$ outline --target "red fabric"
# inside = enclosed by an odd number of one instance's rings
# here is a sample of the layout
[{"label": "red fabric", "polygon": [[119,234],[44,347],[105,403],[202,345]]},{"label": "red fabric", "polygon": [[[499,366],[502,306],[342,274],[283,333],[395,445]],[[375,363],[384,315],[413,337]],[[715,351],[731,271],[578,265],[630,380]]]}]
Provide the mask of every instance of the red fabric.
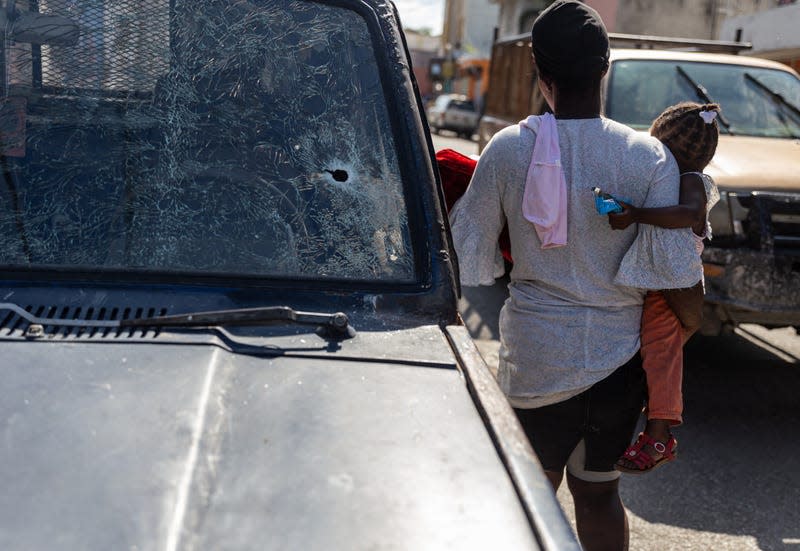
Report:
[{"label": "red fabric", "polygon": [[[443,149],[435,153],[444,193],[446,207],[449,213],[455,203],[464,193],[468,186],[478,161],[451,149]],[[504,227],[499,238],[499,243],[503,256],[508,262],[512,262],[508,229]]]}]

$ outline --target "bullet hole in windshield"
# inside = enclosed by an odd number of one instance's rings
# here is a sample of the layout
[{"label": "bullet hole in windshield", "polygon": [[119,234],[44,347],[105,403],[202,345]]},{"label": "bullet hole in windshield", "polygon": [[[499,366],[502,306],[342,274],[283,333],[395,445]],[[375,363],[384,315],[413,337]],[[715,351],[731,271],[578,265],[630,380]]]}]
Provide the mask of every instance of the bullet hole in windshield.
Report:
[{"label": "bullet hole in windshield", "polygon": [[347,171],[341,169],[331,170],[326,170],[326,172],[330,173],[335,181],[340,182],[346,182],[349,177]]}]

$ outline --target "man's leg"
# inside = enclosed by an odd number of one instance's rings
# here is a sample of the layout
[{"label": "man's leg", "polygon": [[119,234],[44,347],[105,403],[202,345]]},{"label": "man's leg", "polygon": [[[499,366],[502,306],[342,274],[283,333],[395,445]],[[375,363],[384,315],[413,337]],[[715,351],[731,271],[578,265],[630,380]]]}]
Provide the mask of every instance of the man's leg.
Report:
[{"label": "man's leg", "polygon": [[573,497],[578,537],[585,551],[616,551],[627,550],[629,538],[626,513],[618,493],[620,473],[612,468],[604,472],[586,470],[586,442],[582,440],[571,454],[566,467],[568,487]]},{"label": "man's leg", "polygon": [[565,401],[539,408],[529,409],[515,409],[518,418],[542,466],[544,471],[554,490],[558,489],[562,481],[565,466],[568,458],[581,438],[586,408],[585,400],[579,395]]},{"label": "man's leg", "polygon": [[587,426],[583,439],[570,456],[567,466],[567,482],[574,499],[577,530],[580,541],[586,551],[624,551],[628,549],[629,539],[627,516],[618,492],[620,472],[615,469],[616,460],[630,442],[640,416],[646,393],[645,379],[640,357],[637,353],[631,360],[591,388],[587,394]]},{"label": "man's leg", "polygon": [[619,479],[603,482],[589,482],[580,479],[567,472],[567,483],[573,497],[578,536],[585,551],[628,551],[629,535],[627,516],[618,491]]}]

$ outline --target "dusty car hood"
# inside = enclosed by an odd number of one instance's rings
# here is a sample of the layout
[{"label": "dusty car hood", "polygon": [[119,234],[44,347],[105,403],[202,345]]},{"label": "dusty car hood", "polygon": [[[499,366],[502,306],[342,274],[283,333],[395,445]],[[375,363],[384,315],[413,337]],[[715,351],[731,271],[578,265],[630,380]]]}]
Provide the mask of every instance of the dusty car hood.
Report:
[{"label": "dusty car hood", "polygon": [[721,135],[716,153],[706,172],[710,174],[721,188],[732,190],[789,191],[800,192],[800,140],[743,137]]},{"label": "dusty car hood", "polygon": [[[536,548],[536,542],[507,475],[457,369],[308,357],[262,358],[233,354],[216,346],[77,342],[3,343],[0,464],[0,548],[51,549],[421,549]],[[436,326],[425,329],[429,342],[444,340]]]}]

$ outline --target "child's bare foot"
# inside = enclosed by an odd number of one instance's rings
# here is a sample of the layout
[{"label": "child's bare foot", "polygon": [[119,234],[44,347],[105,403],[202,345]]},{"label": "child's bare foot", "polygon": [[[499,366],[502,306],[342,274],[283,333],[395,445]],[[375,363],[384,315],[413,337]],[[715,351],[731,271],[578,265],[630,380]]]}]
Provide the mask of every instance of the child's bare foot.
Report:
[{"label": "child's bare foot", "polygon": [[670,431],[671,423],[669,420],[663,419],[649,419],[646,424],[644,431],[644,433],[657,441],[665,442],[672,436]]},{"label": "child's bare foot", "polygon": [[677,455],[676,449],[677,442],[670,432],[670,421],[661,419],[652,419],[647,422],[644,432],[640,433],[635,443],[631,445],[617,462],[616,469],[626,473],[641,474],[650,471],[658,466],[675,459]]}]

